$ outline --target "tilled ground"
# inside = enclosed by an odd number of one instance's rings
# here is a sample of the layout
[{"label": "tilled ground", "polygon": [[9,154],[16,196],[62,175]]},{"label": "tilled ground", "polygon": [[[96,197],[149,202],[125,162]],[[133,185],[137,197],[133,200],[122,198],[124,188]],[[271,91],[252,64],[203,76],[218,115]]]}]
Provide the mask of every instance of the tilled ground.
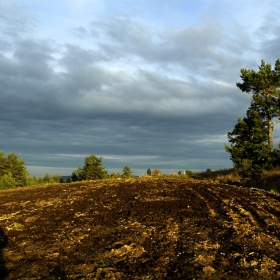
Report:
[{"label": "tilled ground", "polygon": [[0,255],[0,269],[3,276],[6,271],[6,279],[156,279],[280,279],[280,196],[276,194],[254,189],[197,181],[188,181],[184,179],[163,178],[118,181],[96,181],[73,184],[50,185],[41,187],[31,187],[0,192],[0,229],[0,244],[4,247]]}]

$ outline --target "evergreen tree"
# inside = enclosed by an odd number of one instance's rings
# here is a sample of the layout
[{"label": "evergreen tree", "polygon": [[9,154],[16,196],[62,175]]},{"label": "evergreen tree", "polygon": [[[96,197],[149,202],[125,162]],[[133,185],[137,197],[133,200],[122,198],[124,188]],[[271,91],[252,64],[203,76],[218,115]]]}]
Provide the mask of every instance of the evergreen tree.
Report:
[{"label": "evergreen tree", "polygon": [[86,180],[91,180],[102,179],[106,177],[107,177],[108,173],[105,169],[102,164],[102,157],[99,158],[94,155],[91,155],[85,158],[85,164],[83,169],[85,173],[85,176]]},{"label": "evergreen tree", "polygon": [[235,170],[239,172],[242,172],[247,175],[254,173],[259,173],[264,169],[268,169],[270,165],[271,150],[268,141],[268,136],[266,128],[267,124],[263,119],[260,113],[255,108],[251,106],[247,112],[247,116],[243,118],[239,118],[237,123],[234,127],[233,131],[228,133],[229,143],[230,141],[231,145],[226,145],[226,151],[231,154],[231,160],[233,161]]},{"label": "evergreen tree", "polygon": [[0,177],[5,175],[10,174],[16,183],[17,186],[26,186],[28,182],[29,175],[27,169],[26,169],[24,161],[20,159],[18,159],[18,155],[16,153],[12,152],[5,156],[3,151],[0,151]]},{"label": "evergreen tree", "polygon": [[3,151],[0,151],[0,177],[7,173],[6,163],[6,159],[5,155]]},{"label": "evergreen tree", "polygon": [[123,172],[122,177],[127,178],[132,177],[132,175],[133,175],[130,167],[129,166],[125,166],[123,169]]},{"label": "evergreen tree", "polygon": [[148,168],[147,171],[147,175],[151,176],[152,174],[152,172],[150,168]]},{"label": "evergreen tree", "polygon": [[103,167],[102,162],[102,157],[99,158],[94,155],[89,156],[85,158],[85,163],[83,168],[79,167],[76,171],[73,171],[72,175],[72,179],[73,181],[90,180],[102,179],[108,176],[108,171]]},{"label": "evergreen tree", "polygon": [[264,60],[261,61],[261,66],[259,66],[259,72],[251,69],[241,69],[241,78],[243,82],[235,84],[244,92],[252,93],[252,103],[266,123],[266,132],[268,136],[268,142],[271,152],[274,149],[273,144],[273,132],[274,126],[279,122],[280,110],[280,89],[279,91],[280,83],[280,58],[275,63],[274,69],[273,70],[271,64],[263,62]]},{"label": "evergreen tree", "polygon": [[17,183],[13,177],[12,173],[10,172],[7,173],[0,177],[0,190],[12,188],[17,187]]},{"label": "evergreen tree", "polygon": [[56,174],[52,177],[53,181],[54,182],[58,183],[63,182],[61,175],[57,173],[58,174]]},{"label": "evergreen tree", "polygon": [[41,184],[45,182],[44,181],[42,176],[39,176],[37,180],[37,184]]},{"label": "evergreen tree", "polygon": [[72,176],[71,177],[72,181],[81,181],[86,179],[85,177],[85,173],[83,169],[79,166],[78,169],[72,172]]},{"label": "evergreen tree", "polygon": [[274,70],[270,64],[266,63],[262,60],[258,71],[247,69],[241,69],[241,78],[243,82],[235,84],[244,92],[252,93],[252,98],[251,105],[248,110],[246,115],[243,119],[239,118],[237,123],[234,127],[233,131],[228,133],[228,138],[231,145],[226,145],[226,151],[230,153],[235,169],[246,174],[254,174],[262,172],[265,169],[269,169],[278,164],[280,152],[279,149],[274,149],[273,138],[273,134],[274,126],[279,122],[280,116],[280,60],[278,59],[275,64]]},{"label": "evergreen tree", "polygon": [[112,172],[110,176],[110,177],[115,179],[120,178],[121,178],[121,174],[118,172],[119,173],[113,172]]},{"label": "evergreen tree", "polygon": [[48,183],[53,183],[54,180],[53,179],[49,173],[46,173],[44,177],[43,178],[43,182]]}]

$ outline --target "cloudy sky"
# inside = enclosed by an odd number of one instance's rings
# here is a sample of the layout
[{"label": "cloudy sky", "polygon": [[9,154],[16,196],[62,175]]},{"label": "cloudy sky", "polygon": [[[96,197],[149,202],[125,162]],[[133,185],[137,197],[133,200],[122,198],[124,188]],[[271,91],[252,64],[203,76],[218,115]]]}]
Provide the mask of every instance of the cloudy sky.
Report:
[{"label": "cloudy sky", "polygon": [[147,168],[160,168],[164,174],[189,169],[194,171],[233,167],[224,148],[227,138],[227,133],[233,129],[238,117],[243,117],[250,104],[250,96],[236,88],[241,68],[257,69],[262,59],[272,64],[279,58],[280,32],[280,1],[273,0],[124,0],[0,0],[0,149],[6,153],[14,151],[24,160],[31,175],[43,175],[47,172],[53,174],[70,175],[79,165],[83,166],[85,157],[92,154],[102,156],[104,166],[111,172],[121,172],[124,165],[129,165],[137,176],[146,172]]}]

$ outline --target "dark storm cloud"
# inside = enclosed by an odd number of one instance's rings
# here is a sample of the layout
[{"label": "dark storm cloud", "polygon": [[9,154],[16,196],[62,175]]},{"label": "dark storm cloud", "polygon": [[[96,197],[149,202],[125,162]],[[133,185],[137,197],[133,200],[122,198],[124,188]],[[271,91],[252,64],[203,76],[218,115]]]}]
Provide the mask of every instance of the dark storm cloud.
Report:
[{"label": "dark storm cloud", "polygon": [[94,22],[91,26],[91,31],[94,37],[98,34],[97,43],[102,51],[106,53],[109,58],[135,57],[150,64],[155,64],[159,63],[160,67],[167,67],[171,65],[175,65],[182,68],[182,70],[192,74],[205,75],[216,77],[220,74],[222,78],[229,80],[232,75],[238,71],[244,54],[250,49],[252,49],[252,43],[245,31],[238,27],[238,34],[228,34],[227,32],[217,20],[212,20],[211,16],[205,14],[205,19],[201,25],[182,28],[161,30],[157,31],[132,18],[122,17],[100,22]]},{"label": "dark storm cloud", "polygon": [[[127,164],[139,173],[149,168],[160,168],[164,170],[219,168],[231,165],[224,150],[227,132],[232,129],[238,117],[244,115],[250,101],[250,96],[239,91],[235,85],[239,78],[240,68],[252,63],[252,57],[246,58],[247,53],[255,51],[251,37],[241,27],[232,25],[230,29],[225,29],[224,25],[209,14],[204,14],[199,24],[177,28],[155,27],[136,18],[125,15],[94,20],[91,24],[69,28],[74,39],[63,43],[36,35],[36,22],[27,9],[5,2],[0,5],[0,18],[3,30],[0,40],[0,121],[0,129],[6,136],[0,138],[1,149],[5,151],[17,151],[30,166],[42,166],[63,167],[71,169],[83,164],[84,157],[91,154],[103,156],[105,166],[112,170],[120,170]],[[269,48],[275,52],[278,35],[275,32],[275,37],[265,40],[271,43]]]}]

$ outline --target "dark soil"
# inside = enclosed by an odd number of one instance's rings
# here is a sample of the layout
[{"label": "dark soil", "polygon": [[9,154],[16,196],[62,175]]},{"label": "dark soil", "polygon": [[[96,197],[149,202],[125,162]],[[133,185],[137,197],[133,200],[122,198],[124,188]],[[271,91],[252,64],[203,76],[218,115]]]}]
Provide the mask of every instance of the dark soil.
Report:
[{"label": "dark soil", "polygon": [[0,267],[2,279],[137,279],[280,279],[280,195],[260,190],[206,182],[164,177],[148,179],[138,179],[119,181],[96,181],[71,184],[58,184],[0,191]]}]

